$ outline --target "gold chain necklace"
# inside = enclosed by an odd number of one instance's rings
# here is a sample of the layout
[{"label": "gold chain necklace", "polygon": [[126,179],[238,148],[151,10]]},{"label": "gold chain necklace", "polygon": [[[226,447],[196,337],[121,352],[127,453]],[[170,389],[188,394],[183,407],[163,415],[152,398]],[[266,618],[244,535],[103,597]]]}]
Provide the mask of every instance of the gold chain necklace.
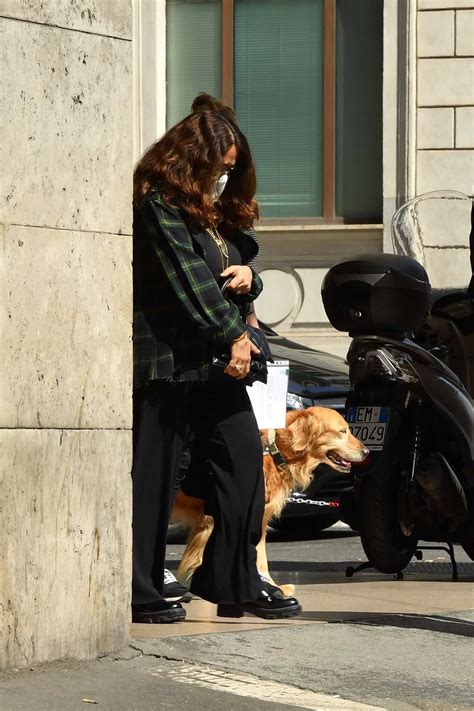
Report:
[{"label": "gold chain necklace", "polygon": [[207,231],[212,238],[219,249],[221,257],[222,271],[224,271],[229,265],[229,255],[227,245],[225,241],[215,228],[208,228]]}]

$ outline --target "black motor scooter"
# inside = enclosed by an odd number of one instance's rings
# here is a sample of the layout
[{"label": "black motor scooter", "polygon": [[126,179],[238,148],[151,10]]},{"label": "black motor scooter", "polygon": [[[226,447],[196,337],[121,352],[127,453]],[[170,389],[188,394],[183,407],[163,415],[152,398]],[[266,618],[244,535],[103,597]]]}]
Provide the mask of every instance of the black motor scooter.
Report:
[{"label": "black motor scooter", "polygon": [[[430,284],[424,267],[412,257],[396,254],[373,254],[344,260],[330,269],[323,282],[322,297],[329,320],[336,329],[348,332],[353,339],[347,356],[350,368],[351,392],[347,402],[347,417],[352,431],[371,451],[370,457],[353,471],[353,485],[341,496],[341,517],[359,532],[368,561],[357,569],[371,566],[384,573],[401,573],[415,553],[421,558],[419,540],[447,544],[453,564],[453,577],[458,577],[452,545],[459,542],[474,561],[474,412],[472,399],[474,386],[474,301],[471,289],[444,293],[433,301]],[[470,201],[468,197],[455,193],[421,196],[401,207],[392,221],[394,246],[406,244],[409,229],[419,229],[419,217],[430,207],[429,202],[437,199]]]}]

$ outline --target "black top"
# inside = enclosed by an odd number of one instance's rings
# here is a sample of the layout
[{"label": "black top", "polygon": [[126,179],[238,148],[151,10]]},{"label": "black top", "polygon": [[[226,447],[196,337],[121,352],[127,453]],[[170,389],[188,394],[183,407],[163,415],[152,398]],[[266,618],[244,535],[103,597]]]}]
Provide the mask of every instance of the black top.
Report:
[{"label": "black top", "polygon": [[222,272],[227,266],[242,265],[242,260],[241,253],[233,242],[227,238],[224,239],[228,253],[228,260],[222,253],[218,245],[212,236],[207,232],[205,233],[206,239],[202,242],[203,252],[203,257],[209,269],[218,283],[221,284],[223,280],[220,276]]}]

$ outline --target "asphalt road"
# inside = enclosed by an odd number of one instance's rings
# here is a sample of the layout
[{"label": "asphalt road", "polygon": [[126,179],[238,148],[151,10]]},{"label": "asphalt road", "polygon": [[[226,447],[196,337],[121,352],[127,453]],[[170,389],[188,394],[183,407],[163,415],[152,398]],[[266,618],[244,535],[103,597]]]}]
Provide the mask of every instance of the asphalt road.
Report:
[{"label": "asphalt road", "polygon": [[[310,529],[304,533],[294,534],[287,534],[271,529],[267,536],[267,551],[272,570],[276,573],[281,569],[285,573],[292,572],[294,578],[293,582],[311,582],[314,577],[313,573],[342,571],[349,564],[353,565],[366,560],[359,536],[347,526],[340,522],[330,528],[313,534]],[[422,563],[413,562],[410,569],[428,569],[441,571],[450,568],[449,555],[445,550],[424,550]],[[167,552],[168,564],[170,568],[176,567],[184,549],[185,534],[170,536]],[[472,562],[460,546],[456,546],[456,560],[461,564]],[[434,545],[421,542],[422,545]]]},{"label": "asphalt road", "polygon": [[[471,603],[468,610],[457,610],[444,615],[423,614],[375,615],[369,620],[341,616],[338,624],[292,627],[242,633],[199,636],[162,641],[159,648],[169,656],[203,663],[212,654],[213,663],[228,670],[251,673],[276,682],[291,684],[317,693],[336,694],[345,699],[395,711],[418,709],[441,710],[474,709],[473,661],[474,657],[474,564],[460,547],[456,545],[455,552],[459,570],[459,589],[465,591]],[[364,561],[365,556],[358,536],[341,523],[332,528],[313,536],[297,537],[274,532],[269,534],[268,553],[271,571],[276,581],[296,583],[297,587],[329,580],[343,580],[346,567]],[[415,561],[407,568],[406,579],[424,579],[421,595],[426,595],[427,611],[431,592],[450,579],[452,570],[448,552],[444,550],[425,550],[422,561]],[[356,575],[359,582],[370,582],[384,577],[371,569]],[[168,557],[170,568],[182,553],[183,545],[174,544],[169,547]],[[389,582],[393,576],[385,576]]]}]

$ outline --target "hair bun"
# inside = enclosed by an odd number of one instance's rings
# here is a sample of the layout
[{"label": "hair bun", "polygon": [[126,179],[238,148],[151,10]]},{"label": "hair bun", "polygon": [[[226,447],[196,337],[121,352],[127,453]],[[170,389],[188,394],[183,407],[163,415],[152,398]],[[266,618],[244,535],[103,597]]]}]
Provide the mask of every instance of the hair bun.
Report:
[{"label": "hair bun", "polygon": [[232,108],[224,103],[219,99],[201,91],[195,98],[192,103],[191,110],[193,112],[208,111],[212,111],[220,113],[224,118],[233,123],[237,124],[237,118]]}]

